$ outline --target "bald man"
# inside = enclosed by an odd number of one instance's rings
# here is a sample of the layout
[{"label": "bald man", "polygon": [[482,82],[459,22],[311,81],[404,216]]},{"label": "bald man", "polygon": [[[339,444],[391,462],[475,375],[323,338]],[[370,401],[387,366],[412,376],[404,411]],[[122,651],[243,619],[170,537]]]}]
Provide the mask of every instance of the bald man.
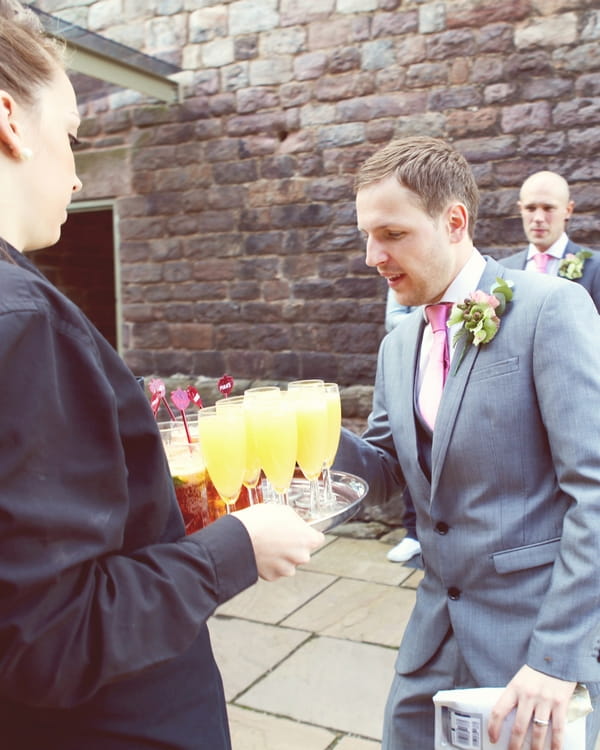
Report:
[{"label": "bald man", "polygon": [[533,174],[526,179],[521,187],[518,205],[521,215],[525,234],[529,242],[528,248],[501,260],[502,265],[511,268],[524,269],[563,277],[581,284],[589,293],[594,301],[596,307],[600,312],[600,253],[591,251],[571,241],[566,233],[566,227],[574,209],[574,203],[570,196],[569,185],[561,175],[550,171],[541,171]]}]

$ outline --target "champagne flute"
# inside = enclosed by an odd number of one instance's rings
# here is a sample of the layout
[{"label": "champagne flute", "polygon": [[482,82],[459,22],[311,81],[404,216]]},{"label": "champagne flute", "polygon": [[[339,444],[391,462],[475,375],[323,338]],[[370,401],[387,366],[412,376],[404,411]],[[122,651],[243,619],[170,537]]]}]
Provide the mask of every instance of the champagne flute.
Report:
[{"label": "champagne flute", "polygon": [[201,409],[198,413],[198,428],[201,450],[209,476],[221,498],[225,502],[227,514],[231,512],[231,506],[235,504],[239,495],[246,466],[246,436],[244,415],[241,410],[225,409],[218,413],[215,406]]},{"label": "champagne flute", "polygon": [[288,391],[295,405],[297,422],[298,442],[297,462],[302,472],[309,483],[309,509],[311,516],[316,514],[320,507],[320,490],[319,479],[327,453],[328,423],[328,417],[325,388],[323,380],[300,380],[288,383]]},{"label": "champagne flute", "polygon": [[226,409],[236,409],[242,412],[245,424],[246,444],[246,465],[244,475],[242,480],[243,486],[247,489],[250,506],[259,502],[257,487],[260,479],[261,467],[255,443],[254,437],[250,428],[247,404],[243,395],[220,399],[215,402],[217,414]]},{"label": "champagne flute", "polygon": [[268,390],[250,389],[243,394],[246,400],[250,427],[257,450],[261,467],[275,492],[278,503],[288,505],[287,493],[292,481],[295,467],[297,445],[296,416],[294,407],[285,394],[276,387],[269,387]]},{"label": "champagne flute", "polygon": [[338,384],[331,382],[324,383],[328,416],[327,425],[327,450],[323,468],[324,497],[326,504],[332,504],[336,501],[333,491],[331,476],[331,468],[337,452],[339,444],[341,432],[341,402]]}]

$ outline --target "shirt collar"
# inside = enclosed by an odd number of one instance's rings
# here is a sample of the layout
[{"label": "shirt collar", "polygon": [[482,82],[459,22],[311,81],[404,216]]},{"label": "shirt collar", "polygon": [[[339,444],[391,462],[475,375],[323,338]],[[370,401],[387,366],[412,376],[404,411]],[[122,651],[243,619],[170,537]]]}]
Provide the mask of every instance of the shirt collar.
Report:
[{"label": "shirt collar", "polygon": [[[471,292],[475,291],[485,269],[486,261],[477,249],[473,248],[472,253],[466,263],[446,290],[440,301],[454,303],[463,301]],[[427,321],[425,313],[426,304],[423,308],[423,315]]]},{"label": "shirt collar", "polygon": [[[564,231],[559,238],[545,251],[547,255],[558,259],[562,259],[568,243],[568,236]],[[540,251],[530,242],[528,249],[527,259],[528,261]]]}]

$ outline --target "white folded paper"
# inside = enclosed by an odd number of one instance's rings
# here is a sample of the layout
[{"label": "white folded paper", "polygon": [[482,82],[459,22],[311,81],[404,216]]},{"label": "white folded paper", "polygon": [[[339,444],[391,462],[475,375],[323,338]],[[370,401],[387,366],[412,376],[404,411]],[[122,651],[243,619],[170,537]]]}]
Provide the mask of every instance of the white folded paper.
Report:
[{"label": "white folded paper", "polygon": [[[439,691],[433,697],[435,712],[435,750],[507,750],[515,711],[513,710],[505,719],[499,741],[492,745],[488,738],[487,729],[490,711],[505,688],[476,688]],[[585,750],[585,717],[592,709],[588,691],[583,685],[577,685],[569,705],[563,750]],[[530,750],[531,727],[523,744],[523,750]],[[550,731],[548,730],[543,750],[550,750]]]}]

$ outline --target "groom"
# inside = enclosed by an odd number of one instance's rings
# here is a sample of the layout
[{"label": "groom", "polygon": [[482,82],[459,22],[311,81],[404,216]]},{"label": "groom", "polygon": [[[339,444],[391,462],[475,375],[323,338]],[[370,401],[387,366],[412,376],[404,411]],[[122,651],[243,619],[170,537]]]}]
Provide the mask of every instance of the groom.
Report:
[{"label": "groom", "polygon": [[[363,476],[369,483],[369,496],[380,502],[405,482],[415,505],[425,572],[400,649],[385,714],[383,750],[430,750],[434,747],[434,694],[443,688],[505,686],[487,728],[492,743],[498,739],[504,718],[516,707],[509,750],[519,750],[531,724],[533,750],[541,750],[547,733],[552,735],[552,750],[562,747],[567,705],[577,682],[585,683],[595,701],[600,687],[600,366],[600,320],[590,296],[579,285],[545,275],[507,269],[476,251],[472,241],[479,200],[478,188],[467,162],[454,148],[440,140],[416,136],[392,142],[369,158],[356,177],[357,224],[366,241],[366,262],[384,277],[402,304],[424,308],[403,318],[380,346],[372,412],[362,438],[344,431],[335,466]],[[588,750],[593,748],[600,709],[588,717]],[[450,328],[435,321],[438,314],[461,302],[451,311]]]}]

